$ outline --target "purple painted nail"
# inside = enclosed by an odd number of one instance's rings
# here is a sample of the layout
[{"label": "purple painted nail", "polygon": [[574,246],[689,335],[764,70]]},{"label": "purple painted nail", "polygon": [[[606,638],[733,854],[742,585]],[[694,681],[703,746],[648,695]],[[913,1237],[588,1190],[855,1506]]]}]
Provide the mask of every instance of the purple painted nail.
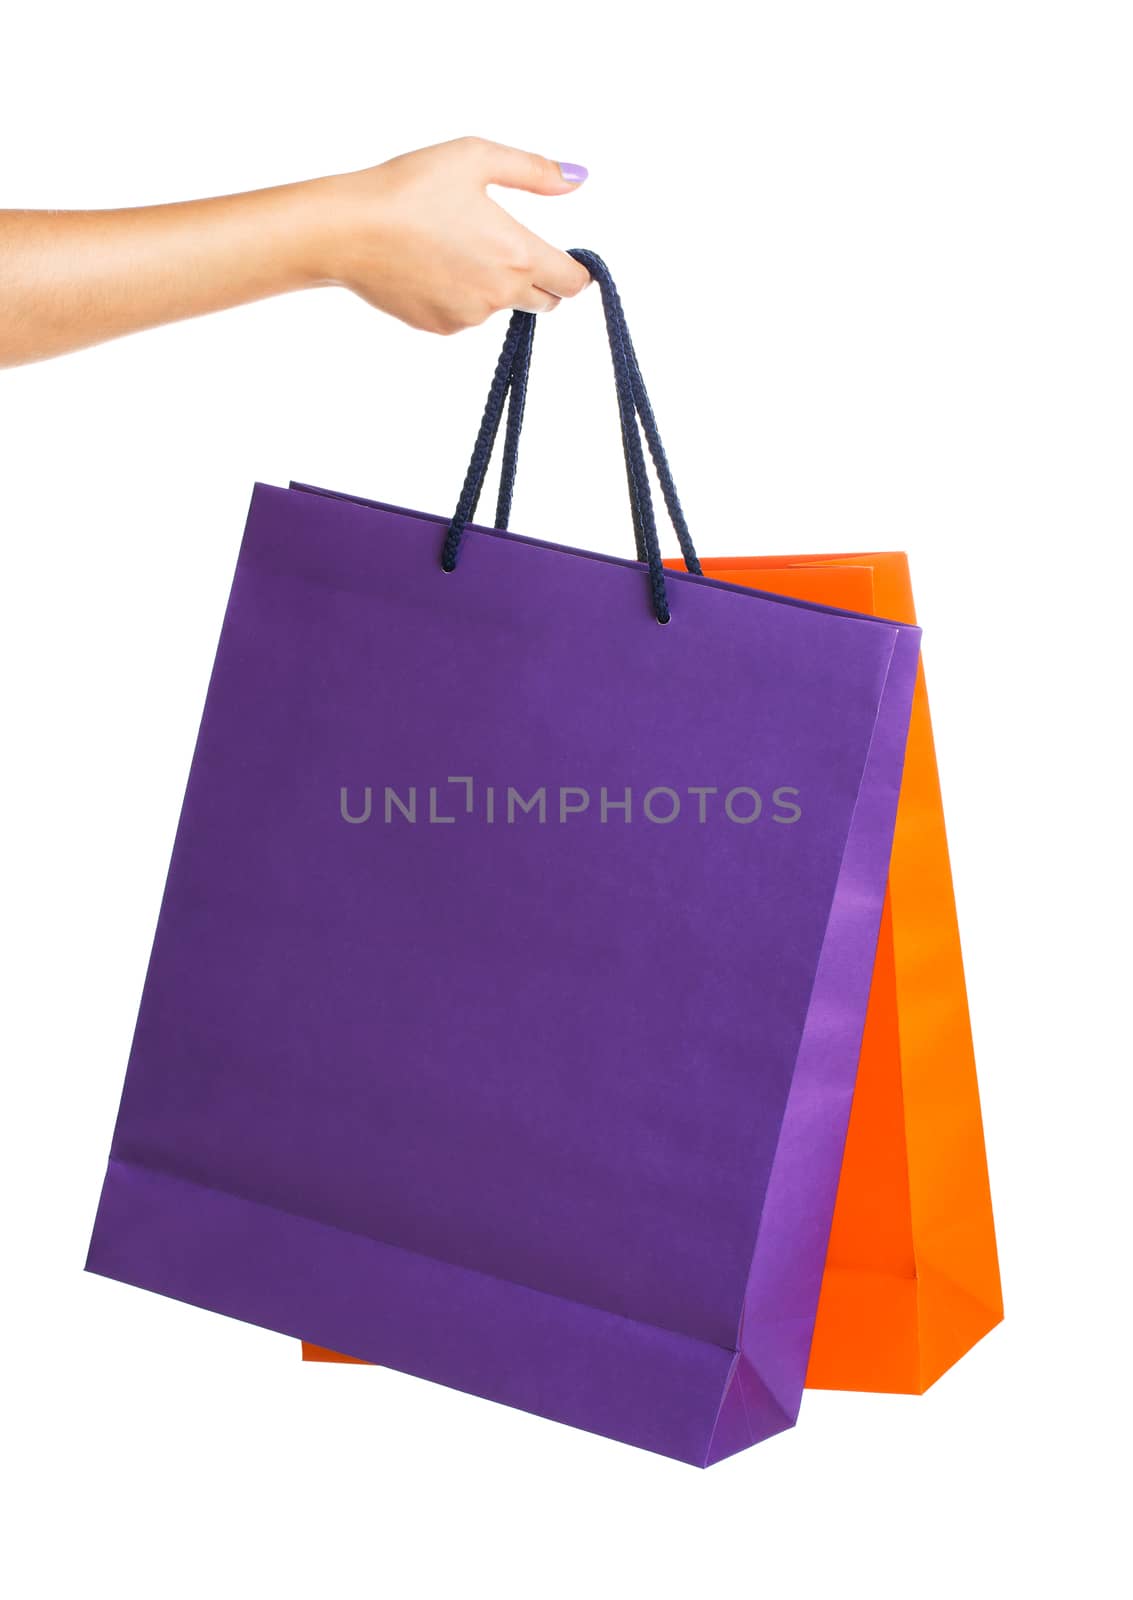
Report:
[{"label": "purple painted nail", "polygon": [[588,177],[588,170],[583,166],[571,163],[560,162],[559,166],[562,177],[566,181],[573,183],[581,183]]}]

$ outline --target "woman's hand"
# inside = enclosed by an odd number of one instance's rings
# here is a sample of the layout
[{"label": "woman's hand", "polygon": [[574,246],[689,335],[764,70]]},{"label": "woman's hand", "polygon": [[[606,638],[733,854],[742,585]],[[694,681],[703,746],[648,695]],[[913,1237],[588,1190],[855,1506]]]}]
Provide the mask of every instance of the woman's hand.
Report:
[{"label": "woman's hand", "polygon": [[485,192],[489,183],[549,196],[569,194],[587,176],[584,169],[476,138],[464,138],[406,154],[372,169],[318,181],[312,199],[323,211],[323,222],[315,225],[317,277],[342,285],[415,328],[446,335],[479,323],[498,310],[515,308],[538,312],[549,310],[590,283],[589,275],[574,259],[521,226]]},{"label": "woman's hand", "polygon": [[419,329],[447,334],[480,322],[499,309],[549,310],[591,281],[582,266],[517,223],[485,191],[493,183],[550,196],[570,193],[586,176],[584,170],[483,140],[466,138],[404,155],[372,169],[215,199],[114,211],[70,212],[0,211],[0,366],[35,361],[153,326],[304,288],[332,284],[346,286],[379,308]]}]

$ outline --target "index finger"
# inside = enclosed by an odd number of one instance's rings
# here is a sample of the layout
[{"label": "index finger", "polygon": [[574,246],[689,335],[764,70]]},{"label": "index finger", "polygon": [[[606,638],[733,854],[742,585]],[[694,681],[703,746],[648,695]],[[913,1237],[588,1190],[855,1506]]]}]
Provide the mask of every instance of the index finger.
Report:
[{"label": "index finger", "polygon": [[528,234],[532,255],[532,285],[561,299],[575,296],[592,281],[587,269],[565,252],[551,246],[534,234]]}]

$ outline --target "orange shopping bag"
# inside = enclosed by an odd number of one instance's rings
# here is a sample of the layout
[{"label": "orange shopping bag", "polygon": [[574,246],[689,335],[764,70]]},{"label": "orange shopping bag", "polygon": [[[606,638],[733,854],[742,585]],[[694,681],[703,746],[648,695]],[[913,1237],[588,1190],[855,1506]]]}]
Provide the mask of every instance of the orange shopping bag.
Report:
[{"label": "orange shopping bag", "polygon": [[[810,1388],[921,1393],[1003,1317],[999,1273],[962,960],[923,666],[918,675],[891,861],[889,885],[807,1379]],[[906,556],[888,552],[831,556],[709,558],[702,562],[707,577],[907,623],[916,622]],[[303,1345],[306,1360],[352,1360],[312,1345]]]},{"label": "orange shopping bag", "polygon": [[[977,1081],[941,798],[923,667],[918,676],[891,860],[889,885],[807,1380],[808,1387],[920,1393],[1002,1318],[1002,1304]],[[722,580],[908,622],[916,620],[906,556],[887,552],[836,556],[720,558],[703,561],[705,574]]]}]

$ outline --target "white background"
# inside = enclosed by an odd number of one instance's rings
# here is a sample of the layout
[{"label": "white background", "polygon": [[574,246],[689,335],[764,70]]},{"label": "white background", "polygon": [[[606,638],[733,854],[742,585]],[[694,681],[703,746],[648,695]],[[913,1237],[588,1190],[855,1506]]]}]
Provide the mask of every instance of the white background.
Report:
[{"label": "white background", "polygon": [[[12,7],[4,19],[0,206],[96,207],[190,198],[372,164],[399,151],[471,131],[590,166],[591,182],[567,199],[498,196],[555,243],[596,247],[615,270],[697,542],[712,553],[904,547],[913,561],[962,916],[1009,1319],[924,1399],[808,1394],[798,1429],[705,1473],[385,1371],[301,1366],[290,1342],[81,1272],[192,743],[252,481],[305,479],[438,512],[453,505],[503,327],[502,319],[450,341],[409,332],[338,291],[322,289],[1,375],[3,664],[4,1204],[3,1449],[9,1476],[0,1562],[20,1599],[111,1590],[118,1596],[586,1595],[1118,1593],[1125,1503],[1129,1123],[1127,546],[1131,505],[1130,8],[1089,2],[591,6],[198,3],[180,8],[105,1]],[[598,299],[585,296],[541,324],[514,527],[628,554],[630,534]]]}]

